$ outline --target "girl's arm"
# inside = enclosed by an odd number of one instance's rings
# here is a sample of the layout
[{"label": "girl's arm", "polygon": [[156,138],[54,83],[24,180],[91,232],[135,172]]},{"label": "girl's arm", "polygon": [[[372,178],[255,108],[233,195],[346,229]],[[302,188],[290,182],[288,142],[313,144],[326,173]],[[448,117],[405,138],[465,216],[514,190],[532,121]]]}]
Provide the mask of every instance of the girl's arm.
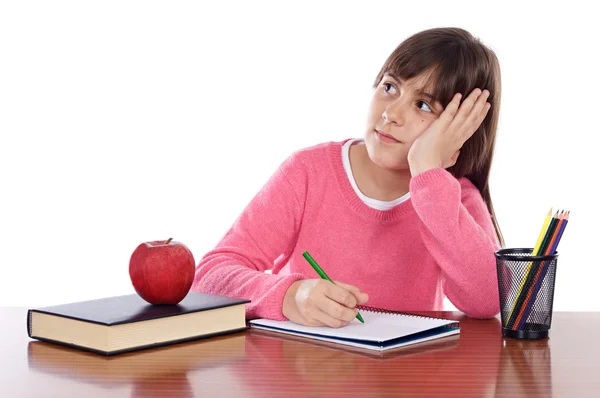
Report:
[{"label": "girl's arm", "polygon": [[208,293],[252,300],[246,311],[246,318],[268,318],[280,320],[285,319],[282,314],[282,305],[284,296],[291,283],[304,278],[302,274],[275,275],[264,273],[267,269],[272,269],[276,261],[286,261],[295,244],[303,213],[303,187],[293,187],[286,176],[286,172],[295,172],[294,155],[285,161],[250,202],[215,248],[206,253],[197,266],[192,290]]},{"label": "girl's arm", "polygon": [[422,222],[421,233],[425,244],[431,254],[440,266],[444,282],[443,286],[445,294],[456,307],[470,317],[481,318],[491,318],[499,312],[499,296],[494,252],[499,248],[490,214],[477,188],[467,179],[458,180],[443,168],[433,168],[412,178],[410,184],[411,199],[414,207]]}]

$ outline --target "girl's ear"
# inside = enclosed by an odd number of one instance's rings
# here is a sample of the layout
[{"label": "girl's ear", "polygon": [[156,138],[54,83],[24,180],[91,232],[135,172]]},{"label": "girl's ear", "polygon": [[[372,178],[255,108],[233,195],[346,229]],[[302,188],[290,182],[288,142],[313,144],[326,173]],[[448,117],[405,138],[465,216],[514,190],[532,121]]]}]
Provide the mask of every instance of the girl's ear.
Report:
[{"label": "girl's ear", "polygon": [[459,156],[460,152],[460,150],[457,150],[451,157],[448,162],[445,166],[446,169],[455,165]]}]

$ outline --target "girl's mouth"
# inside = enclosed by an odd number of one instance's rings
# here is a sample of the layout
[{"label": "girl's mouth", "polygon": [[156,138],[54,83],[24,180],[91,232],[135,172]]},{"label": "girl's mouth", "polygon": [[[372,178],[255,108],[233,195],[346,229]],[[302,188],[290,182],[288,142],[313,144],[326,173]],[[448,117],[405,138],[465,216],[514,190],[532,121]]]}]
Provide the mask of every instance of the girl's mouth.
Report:
[{"label": "girl's mouth", "polygon": [[374,130],[374,132],[377,138],[381,141],[385,143],[394,144],[401,144],[402,142],[396,139],[392,136],[391,135],[378,130]]}]

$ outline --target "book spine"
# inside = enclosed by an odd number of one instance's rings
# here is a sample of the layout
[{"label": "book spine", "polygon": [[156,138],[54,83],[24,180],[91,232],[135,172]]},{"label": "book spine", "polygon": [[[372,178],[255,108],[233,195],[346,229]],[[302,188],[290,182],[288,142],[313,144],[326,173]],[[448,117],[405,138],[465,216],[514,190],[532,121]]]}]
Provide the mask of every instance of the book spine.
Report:
[{"label": "book spine", "polygon": [[32,311],[30,310],[28,310],[27,315],[27,332],[29,337],[31,338],[32,336]]}]

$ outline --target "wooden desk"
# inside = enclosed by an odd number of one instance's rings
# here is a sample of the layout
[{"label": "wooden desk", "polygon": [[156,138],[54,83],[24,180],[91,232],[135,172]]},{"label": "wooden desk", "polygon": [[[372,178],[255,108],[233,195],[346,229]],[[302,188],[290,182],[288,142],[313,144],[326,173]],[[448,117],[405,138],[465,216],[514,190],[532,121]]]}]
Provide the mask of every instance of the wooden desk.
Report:
[{"label": "wooden desk", "polygon": [[0,308],[0,384],[3,397],[134,397],[165,396],[188,397],[198,396],[237,397],[277,397],[354,396],[377,397],[402,396],[485,396],[567,397],[597,396],[600,389],[600,313],[555,313],[550,338],[542,341],[519,341],[502,338],[499,319],[481,321],[469,319],[459,313],[445,312],[429,313],[434,316],[461,320],[461,334],[421,346],[408,347],[383,355],[362,351],[354,352],[336,345],[320,343],[253,330],[216,338],[108,357],[31,340],[26,334],[26,308]]}]

